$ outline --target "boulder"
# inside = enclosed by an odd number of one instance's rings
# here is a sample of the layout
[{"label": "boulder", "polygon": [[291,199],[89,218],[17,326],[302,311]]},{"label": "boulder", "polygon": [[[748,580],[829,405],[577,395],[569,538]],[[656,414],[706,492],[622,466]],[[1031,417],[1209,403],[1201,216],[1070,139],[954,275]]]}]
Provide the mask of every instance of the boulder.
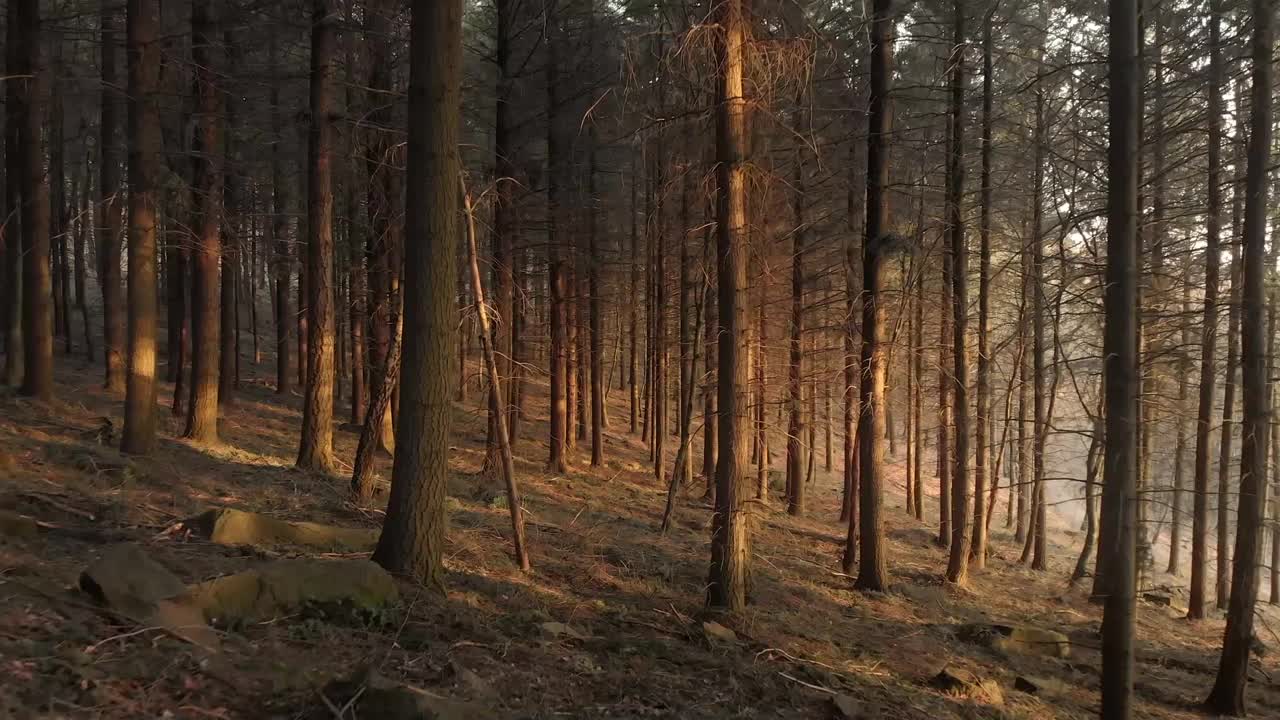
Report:
[{"label": "boulder", "polygon": [[233,627],[291,614],[307,606],[330,606],[355,611],[375,611],[385,608],[398,599],[398,590],[394,580],[383,568],[367,560],[335,560],[292,559],[273,562],[261,567],[199,583],[188,589],[184,600],[201,610],[207,622]]},{"label": "boulder", "polygon": [[961,640],[985,646],[1004,653],[1025,654],[1064,658],[1070,656],[1070,641],[1067,636],[1059,632],[1032,627],[977,623],[958,626],[955,633]]},{"label": "boulder", "polygon": [[160,601],[182,596],[186,591],[186,586],[179,578],[144,552],[139,546],[132,544],[120,544],[107,547],[100,558],[88,566],[80,575],[79,586],[97,602],[119,613],[140,621],[148,620],[155,612]]},{"label": "boulder", "polygon": [[426,690],[394,682],[368,669],[355,673],[352,678],[332,681],[321,692],[327,707],[315,717],[331,718],[335,709],[351,706],[352,717],[385,720],[485,720],[502,717],[502,714],[476,704],[461,702],[437,695]]},{"label": "boulder", "polygon": [[963,698],[991,705],[1001,705],[1004,701],[1003,694],[998,684],[993,681],[981,678],[971,672],[962,669],[945,667],[929,681],[931,686],[952,697]]},{"label": "boulder", "polygon": [[102,605],[145,626],[164,628],[180,638],[207,648],[216,648],[219,643],[217,636],[207,625],[203,613],[191,604],[186,596],[187,588],[179,578],[149,556],[138,545],[122,544],[108,547],[101,557],[82,572],[79,581],[81,589]]},{"label": "boulder", "polygon": [[380,531],[376,529],[335,527],[311,522],[287,521],[255,513],[229,508],[216,508],[184,521],[182,526],[197,536],[218,544],[265,546],[291,545],[338,552],[356,552],[371,551],[376,545]]}]

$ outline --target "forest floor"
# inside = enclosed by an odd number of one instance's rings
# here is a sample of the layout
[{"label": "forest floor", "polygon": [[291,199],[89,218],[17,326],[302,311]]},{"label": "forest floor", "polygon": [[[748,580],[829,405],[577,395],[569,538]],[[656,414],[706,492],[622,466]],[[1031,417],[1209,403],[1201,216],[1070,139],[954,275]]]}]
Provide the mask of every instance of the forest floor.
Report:
[{"label": "forest floor", "polygon": [[[837,520],[839,474],[817,470],[806,518],[790,518],[774,501],[753,523],[751,607],[739,617],[717,619],[737,632],[737,642],[708,639],[700,622],[709,552],[709,510],[698,486],[682,497],[671,533],[657,533],[666,491],[653,478],[645,446],[620,428],[626,402],[616,390],[603,470],[591,471],[580,448],[573,471],[563,476],[545,472],[545,423],[525,421],[515,455],[527,506],[533,573],[521,574],[510,561],[509,521],[498,482],[479,476],[485,425],[477,398],[456,405],[445,594],[404,583],[395,616],[379,624],[289,616],[227,632],[217,653],[184,643],[159,629],[123,626],[76,589],[79,574],[110,538],[131,540],[188,583],[244,569],[280,553],[193,542],[163,532],[177,521],[214,506],[230,506],[286,518],[376,528],[382,512],[348,504],[345,477],[322,477],[293,470],[301,399],[276,397],[265,382],[247,382],[222,417],[220,448],[195,447],[176,439],[182,424],[167,411],[172,387],[162,385],[162,443],[150,458],[125,458],[100,440],[104,417],[121,428],[122,403],[99,389],[99,368],[59,358],[57,401],[48,406],[6,393],[0,400],[0,507],[36,518],[47,528],[35,539],[0,538],[0,718],[251,718],[336,717],[320,698],[319,688],[361,666],[438,694],[480,703],[497,718],[1074,718],[1097,717],[1100,609],[1066,583],[1081,539],[1060,527],[1052,534],[1050,571],[1036,573],[1017,563],[1019,550],[997,519],[990,562],[962,589],[943,585],[946,553],[932,542],[937,529],[904,514],[901,457],[895,459],[886,503],[891,592],[862,595],[838,572],[844,529]],[[1224,624],[1220,617],[1192,625],[1181,618],[1176,592],[1173,608],[1139,603],[1138,718],[1191,718],[1212,683]],[[955,623],[1005,623],[1061,631],[1073,639],[1070,658],[1004,654],[955,638]],[[1256,717],[1280,717],[1280,661],[1275,650],[1255,662],[1248,697]],[[1004,700],[947,695],[929,685],[930,678],[949,665],[998,683]],[[346,426],[335,433],[337,457],[347,466],[358,435]],[[1258,636],[1273,649],[1280,616],[1266,607]],[[1038,683],[1036,695],[1013,689],[1019,675]],[[936,497],[928,497],[925,518],[936,517]],[[563,623],[569,630],[548,634],[547,622]]]}]

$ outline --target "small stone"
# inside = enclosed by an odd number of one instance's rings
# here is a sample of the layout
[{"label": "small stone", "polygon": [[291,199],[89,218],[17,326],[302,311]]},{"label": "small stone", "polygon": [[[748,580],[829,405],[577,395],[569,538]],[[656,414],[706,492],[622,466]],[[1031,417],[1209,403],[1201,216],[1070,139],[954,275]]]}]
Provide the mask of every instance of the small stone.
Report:
[{"label": "small stone", "polygon": [[842,694],[837,694],[832,696],[832,701],[835,717],[845,720],[858,720],[862,717],[859,713],[860,705],[855,699],[850,696]]},{"label": "small stone", "polygon": [[737,635],[733,630],[713,621],[705,621],[701,624],[704,635],[711,644],[737,644],[739,640]]},{"label": "small stone", "polygon": [[1163,593],[1153,592],[1147,592],[1142,595],[1144,601],[1151,604],[1164,607],[1171,607],[1173,599],[1171,595]]},{"label": "small stone", "polygon": [[79,580],[80,587],[96,601],[109,608],[139,621],[147,619],[153,615],[160,600],[177,597],[186,592],[186,586],[179,578],[144,552],[138,545],[121,544],[108,547],[100,558],[83,571]]},{"label": "small stone", "polygon": [[567,624],[559,622],[550,621],[541,623],[540,627],[543,632],[553,637],[558,638],[562,636],[575,640],[582,641],[589,639],[589,636]]},{"label": "small stone", "polygon": [[1018,675],[1015,680],[1013,688],[1017,691],[1032,695],[1038,694],[1040,690],[1040,686],[1037,682],[1026,676]]},{"label": "small stone", "polygon": [[992,705],[1001,705],[1004,701],[1003,694],[998,684],[993,681],[980,678],[973,673],[959,668],[943,668],[930,682],[931,686],[950,696],[970,699],[979,702]]}]

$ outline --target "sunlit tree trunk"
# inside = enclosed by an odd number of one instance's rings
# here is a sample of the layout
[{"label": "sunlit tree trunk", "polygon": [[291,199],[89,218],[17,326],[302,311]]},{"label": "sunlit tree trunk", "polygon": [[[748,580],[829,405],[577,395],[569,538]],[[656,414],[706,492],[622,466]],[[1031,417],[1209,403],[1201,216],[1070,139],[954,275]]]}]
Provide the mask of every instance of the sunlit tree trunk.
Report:
[{"label": "sunlit tree trunk", "polygon": [[[129,95],[129,239],[127,383],[122,451],[134,454],[146,454],[154,448],[156,432],[156,382],[158,189],[161,167],[161,135],[157,92],[161,58],[159,39],[160,0],[129,0],[127,23]],[[114,200],[103,205],[115,213]],[[117,231],[109,222],[107,233]]]},{"label": "sunlit tree trunk", "polygon": [[458,203],[460,96],[462,53],[462,0],[414,0],[412,4],[408,138],[404,304],[403,407],[396,426],[400,439],[394,461],[386,520],[372,559],[393,572],[408,575],[429,586],[439,586],[443,576],[450,423],[455,341],[455,250],[458,238]]},{"label": "sunlit tree trunk", "polygon": [[335,321],[333,288],[334,268],[332,160],[334,87],[336,83],[335,49],[338,19],[334,0],[314,0],[312,21],[310,99],[311,123],[309,138],[307,275],[308,307],[308,374],[304,392],[303,414],[297,467],[327,473],[333,469],[332,431],[334,404]]},{"label": "sunlit tree trunk", "polygon": [[747,107],[744,82],[747,27],[742,0],[723,0],[715,9],[716,28],[713,43],[717,71],[716,124],[717,223],[718,365],[719,450],[716,470],[717,482],[711,541],[711,561],[707,587],[707,606],[736,612],[745,608],[749,557],[748,516],[744,505],[749,445],[747,340],[747,248],[745,164]]},{"label": "sunlit tree trunk", "polygon": [[220,116],[222,108],[216,82],[220,65],[217,9],[212,2],[192,1],[193,57],[195,64],[198,125],[193,163],[194,187],[193,191],[195,231],[193,251],[192,365],[186,437],[200,443],[215,443],[218,439],[218,406],[220,343],[219,278],[223,187]]}]

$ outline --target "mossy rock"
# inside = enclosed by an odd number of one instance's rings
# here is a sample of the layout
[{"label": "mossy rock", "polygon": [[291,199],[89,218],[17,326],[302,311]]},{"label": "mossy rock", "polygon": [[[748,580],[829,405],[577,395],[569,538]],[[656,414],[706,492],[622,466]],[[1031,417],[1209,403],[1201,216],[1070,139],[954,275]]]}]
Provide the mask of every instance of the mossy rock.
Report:
[{"label": "mossy rock", "polygon": [[121,544],[107,547],[100,557],[83,571],[79,579],[80,588],[100,604],[141,622],[153,616],[160,601],[184,595],[187,588],[179,578],[144,552],[142,548],[133,544]]},{"label": "mossy rock", "polygon": [[383,568],[367,560],[319,560],[298,559],[278,561],[247,571],[190,586],[185,600],[202,611],[207,621],[222,626],[237,627],[294,613],[307,607],[334,607],[357,613],[377,614],[398,600],[398,591],[395,581]]},{"label": "mossy rock", "polygon": [[958,626],[956,630],[957,637],[964,641],[986,646],[1003,653],[1036,655],[1063,658],[1069,657],[1071,644],[1069,638],[1061,632],[1025,626],[1014,626],[995,624],[970,624]]},{"label": "mossy rock", "polygon": [[229,508],[216,508],[184,521],[184,526],[198,536],[218,544],[264,546],[290,545],[337,552],[354,552],[371,551],[376,545],[380,531],[376,529],[335,527],[312,522],[286,521],[255,513]]}]

